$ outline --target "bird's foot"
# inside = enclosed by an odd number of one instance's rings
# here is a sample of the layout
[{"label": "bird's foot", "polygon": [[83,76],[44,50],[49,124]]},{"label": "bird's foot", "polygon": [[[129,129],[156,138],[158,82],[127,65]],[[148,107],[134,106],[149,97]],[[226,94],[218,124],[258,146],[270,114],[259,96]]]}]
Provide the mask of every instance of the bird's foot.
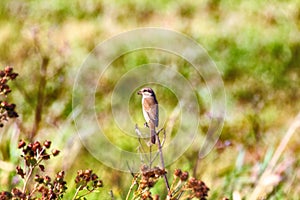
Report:
[{"label": "bird's foot", "polygon": [[154,145],[151,140],[150,140],[146,143],[148,147],[150,147]]},{"label": "bird's foot", "polygon": [[144,127],[150,128],[149,127],[149,126],[147,122],[144,123]]}]

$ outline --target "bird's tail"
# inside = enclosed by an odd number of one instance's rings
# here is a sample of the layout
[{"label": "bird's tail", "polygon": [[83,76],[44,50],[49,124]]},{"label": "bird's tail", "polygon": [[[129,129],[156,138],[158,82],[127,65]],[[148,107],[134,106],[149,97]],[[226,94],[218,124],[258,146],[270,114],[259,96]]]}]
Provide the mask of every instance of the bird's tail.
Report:
[{"label": "bird's tail", "polygon": [[151,142],[153,144],[155,144],[156,140],[156,132],[154,123],[150,122],[149,124],[150,128]]}]

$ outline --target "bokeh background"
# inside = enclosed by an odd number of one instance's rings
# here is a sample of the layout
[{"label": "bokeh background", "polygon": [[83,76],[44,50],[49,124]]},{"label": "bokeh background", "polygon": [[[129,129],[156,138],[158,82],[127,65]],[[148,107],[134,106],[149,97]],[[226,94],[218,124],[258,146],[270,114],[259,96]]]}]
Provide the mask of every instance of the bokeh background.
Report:
[{"label": "bokeh background", "polygon": [[[17,141],[21,138],[29,139],[52,140],[54,146],[62,150],[62,154],[50,163],[49,173],[54,173],[62,169],[67,171],[67,177],[71,184],[78,169],[92,168],[103,180],[105,185],[101,192],[89,197],[93,199],[110,199],[109,190],[113,191],[117,199],[124,199],[131,184],[131,175],[107,167],[93,157],[82,145],[76,131],[72,116],[78,114],[80,109],[72,109],[72,91],[77,71],[91,51],[101,42],[119,33],[141,27],[160,27],[178,31],[187,35],[203,46],[220,71],[225,85],[227,113],[222,133],[218,142],[209,155],[200,160],[196,159],[199,148],[196,143],[168,168],[171,173],[176,167],[193,173],[210,187],[209,199],[220,199],[225,196],[230,198],[234,193],[249,199],[256,187],[262,187],[268,199],[298,199],[300,188],[299,131],[293,135],[276,165],[272,174],[268,175],[265,184],[259,186],[258,181],[300,109],[300,4],[298,0],[280,1],[248,1],[214,0],[194,1],[190,0],[176,1],[159,0],[151,1],[125,0],[102,1],[90,0],[85,1],[73,0],[30,1],[10,0],[1,0],[0,5],[0,67],[11,65],[20,76],[12,84],[13,91],[9,99],[17,105],[17,110],[20,116],[17,120],[8,123],[1,129],[0,158],[6,165],[0,168],[0,190],[13,188],[14,166],[18,161]],[[175,57],[165,57],[149,51],[119,57],[112,65],[112,76],[102,83],[104,93],[96,94],[99,116],[103,121],[110,110],[110,95],[120,75],[136,66],[154,61],[168,65],[185,66],[189,63]],[[106,126],[108,138],[122,148],[134,151],[138,143],[133,140],[120,140],[121,135],[109,119]],[[166,94],[159,97],[168,111],[178,104],[173,93],[166,89],[156,86],[157,93]],[[205,95],[199,92],[199,103],[203,108],[199,114],[202,119],[199,134],[203,138],[208,125]],[[132,114],[139,124],[143,123],[140,109],[133,109]],[[128,108],[140,107],[140,98],[133,96]],[[178,70],[187,77],[190,73],[189,68],[182,67]],[[159,193],[163,192],[163,183],[153,191]]]}]

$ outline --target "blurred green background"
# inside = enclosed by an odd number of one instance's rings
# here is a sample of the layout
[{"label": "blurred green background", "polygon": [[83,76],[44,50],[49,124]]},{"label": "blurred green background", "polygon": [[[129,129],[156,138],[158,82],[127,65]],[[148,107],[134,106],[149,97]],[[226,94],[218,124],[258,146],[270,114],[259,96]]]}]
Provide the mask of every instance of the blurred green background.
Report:
[{"label": "blurred green background", "polygon": [[[20,76],[11,84],[13,91],[9,99],[16,104],[20,117],[15,121],[8,124],[1,130],[0,159],[9,165],[0,169],[1,190],[13,188],[14,166],[18,160],[19,150],[16,149],[18,139],[23,138],[45,139],[52,140],[54,146],[62,150],[62,155],[50,162],[49,173],[54,173],[61,169],[66,170],[69,183],[76,174],[77,169],[92,168],[103,180],[106,187],[89,199],[109,199],[109,190],[113,191],[117,199],[124,199],[131,183],[131,175],[108,168],[95,159],[83,148],[77,134],[71,115],[77,112],[72,109],[72,89],[77,70],[93,48],[101,42],[119,33],[141,27],[159,27],[171,29],[188,35],[204,47],[220,71],[225,85],[227,102],[227,114],[221,137],[213,151],[198,163],[198,168],[194,170],[197,160],[197,144],[193,145],[183,156],[168,168],[170,179],[173,169],[179,168],[193,172],[210,187],[209,199],[220,199],[225,196],[230,197],[236,192],[247,199],[257,186],[257,181],[271,158],[273,153],[300,109],[300,2],[296,0],[282,1],[248,1],[214,0],[194,1],[190,0],[176,1],[157,0],[151,1],[127,0],[98,1],[94,0],[58,0],[42,1],[0,0],[0,67],[11,65]],[[292,137],[276,166],[274,177],[279,181],[273,181],[266,190],[266,199],[298,199],[300,190],[299,181],[300,175],[299,164],[300,139],[299,132]],[[117,66],[114,71],[121,74],[129,69],[124,66],[132,67],[151,61],[151,52],[140,55],[120,57],[113,65]],[[117,79],[113,76],[104,83],[106,94],[97,94],[97,102],[101,102],[99,118],[104,118],[109,110],[109,98]],[[121,141],[108,120],[106,128],[110,131],[109,137],[116,144],[134,151],[138,142]],[[166,60],[162,54],[157,60],[165,64],[185,65],[184,61],[174,59]],[[129,107],[140,106],[140,99],[134,96]],[[158,88],[158,93],[168,93],[162,101],[167,102],[173,94]],[[204,120],[200,126],[205,133],[208,124]],[[175,106],[177,102],[169,100],[168,106]],[[141,112],[139,108],[132,116],[139,116]],[[142,123],[143,119],[137,118],[138,124]],[[162,188],[156,188],[157,192],[161,192]],[[205,116],[205,109],[200,116]]]}]

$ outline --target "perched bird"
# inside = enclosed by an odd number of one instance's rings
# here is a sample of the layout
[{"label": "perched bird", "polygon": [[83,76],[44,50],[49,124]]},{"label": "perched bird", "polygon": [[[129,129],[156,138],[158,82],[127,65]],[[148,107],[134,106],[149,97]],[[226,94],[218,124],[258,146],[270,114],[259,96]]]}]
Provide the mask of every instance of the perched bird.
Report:
[{"label": "perched bird", "polygon": [[156,132],[155,128],[158,127],[159,119],[158,104],[155,93],[154,92],[151,88],[144,88],[140,90],[137,94],[142,95],[142,105],[143,115],[144,117],[146,122],[145,125],[150,128],[151,142],[153,144],[155,144],[156,136]]}]

